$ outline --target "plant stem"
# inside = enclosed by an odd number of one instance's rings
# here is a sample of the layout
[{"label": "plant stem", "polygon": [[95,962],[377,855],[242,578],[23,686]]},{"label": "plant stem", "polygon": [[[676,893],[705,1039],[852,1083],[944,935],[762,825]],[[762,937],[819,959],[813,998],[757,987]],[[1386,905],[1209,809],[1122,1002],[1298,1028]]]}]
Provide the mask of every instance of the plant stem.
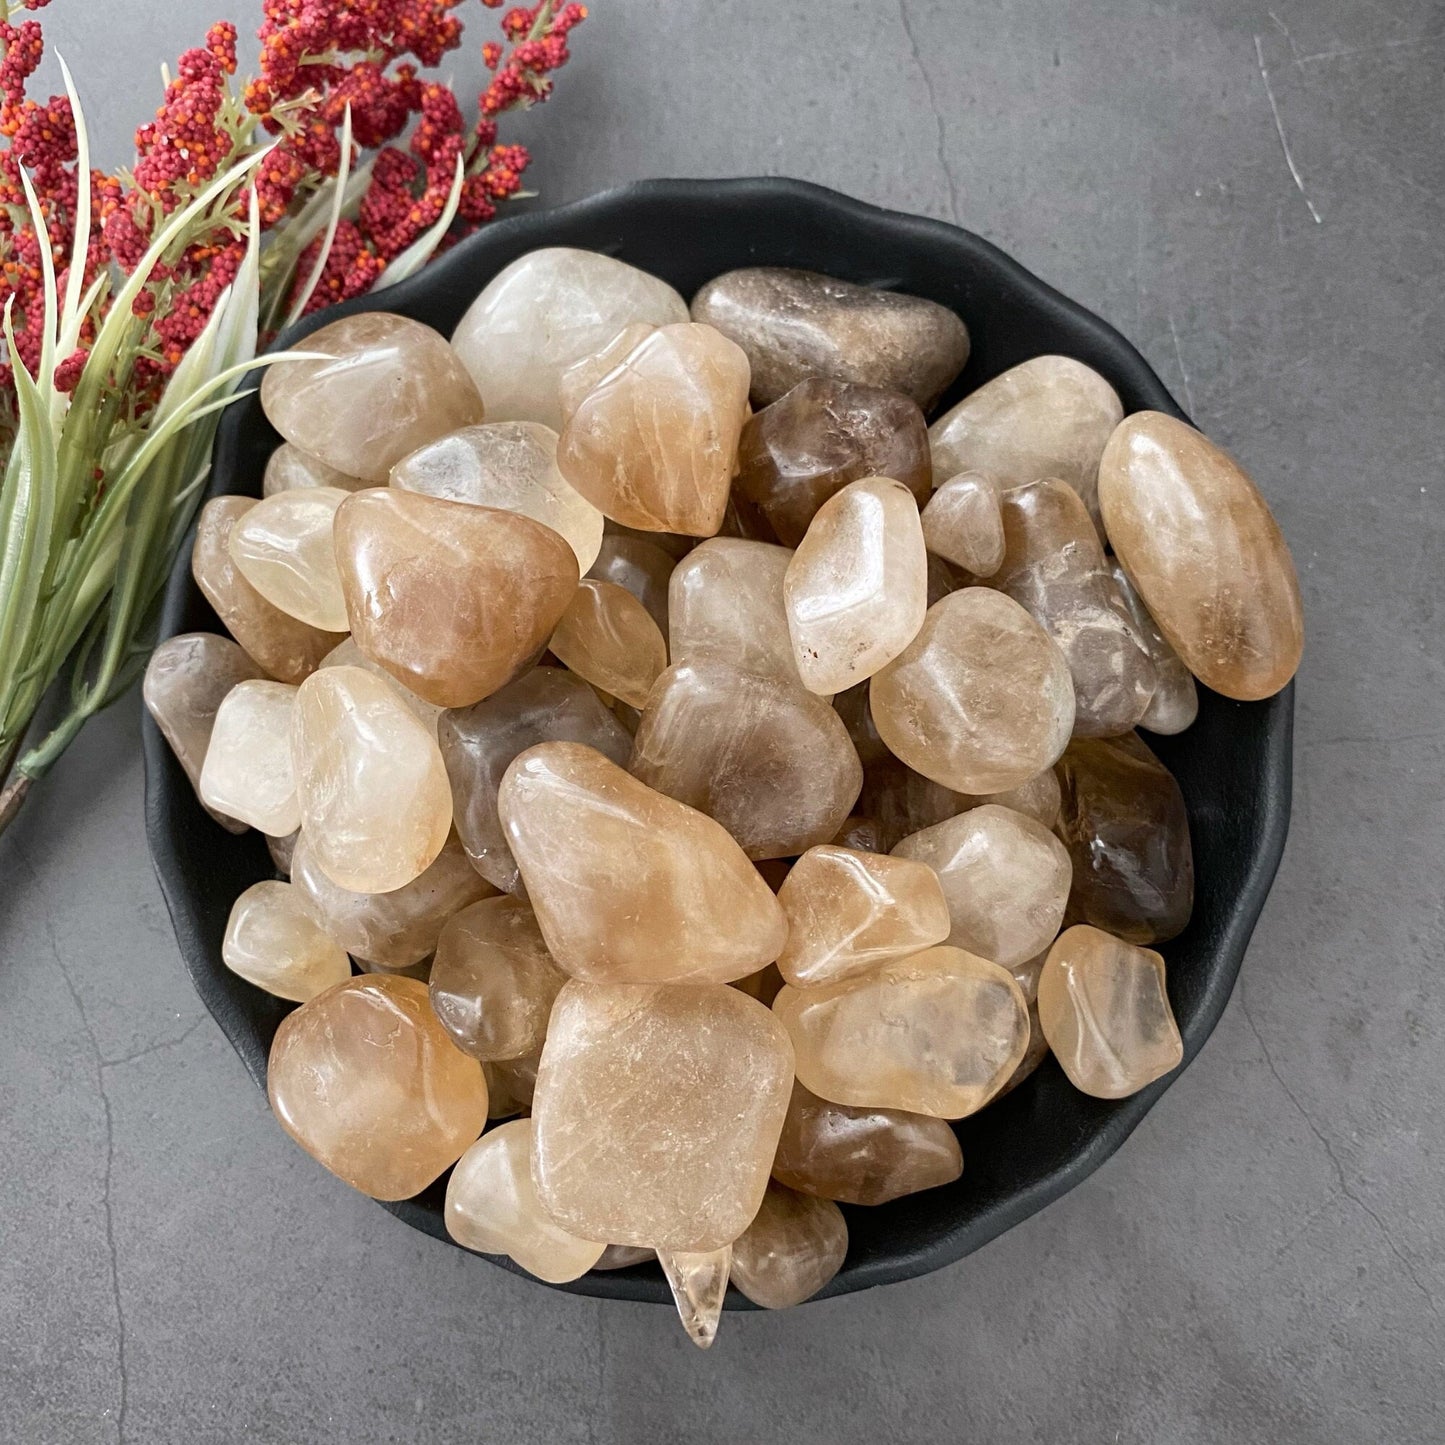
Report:
[{"label": "plant stem", "polygon": [[4,780],[0,790],[0,834],[2,834],[21,809],[33,781],[23,774],[10,772],[20,747],[20,740],[16,739],[0,758],[0,780]]}]

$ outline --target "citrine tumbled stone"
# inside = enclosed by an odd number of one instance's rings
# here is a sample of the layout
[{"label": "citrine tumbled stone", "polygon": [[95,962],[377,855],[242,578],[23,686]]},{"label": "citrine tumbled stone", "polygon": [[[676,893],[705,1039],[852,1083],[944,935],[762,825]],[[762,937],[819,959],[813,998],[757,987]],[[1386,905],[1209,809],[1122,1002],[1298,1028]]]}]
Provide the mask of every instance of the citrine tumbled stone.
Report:
[{"label": "citrine tumbled stone", "polygon": [[731,1280],[748,1299],[766,1309],[782,1309],[797,1305],[817,1294],[840,1269],[848,1251],[847,1222],[834,1202],[771,1181],[756,1217],[732,1247]]}]

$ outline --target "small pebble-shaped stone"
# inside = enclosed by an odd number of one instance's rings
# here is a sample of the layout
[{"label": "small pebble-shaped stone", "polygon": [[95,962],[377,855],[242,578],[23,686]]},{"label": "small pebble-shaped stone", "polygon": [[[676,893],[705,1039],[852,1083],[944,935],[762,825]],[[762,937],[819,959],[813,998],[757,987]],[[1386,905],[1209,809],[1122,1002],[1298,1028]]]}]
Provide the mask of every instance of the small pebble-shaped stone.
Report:
[{"label": "small pebble-shaped stone", "polygon": [[725,1300],[730,1274],[732,1246],[728,1244],[709,1251],[677,1251],[658,1249],[657,1256],[672,1293],[679,1317],[689,1339],[701,1349],[710,1348],[716,1337]]},{"label": "small pebble-shaped stone", "polygon": [[1156,687],[1139,725],[1146,730],[1161,735],[1172,735],[1184,731],[1195,721],[1198,711],[1198,693],[1193,676],[1161,632],[1116,558],[1110,561],[1110,572],[1155,668]]},{"label": "small pebble-shaped stone", "polygon": [[835,1203],[771,1181],[755,1219],[732,1246],[731,1281],[752,1302],[766,1309],[783,1309],[797,1305],[817,1294],[841,1268],[848,1249],[847,1223]]},{"label": "small pebble-shaped stone", "polygon": [[926,552],[916,502],[904,486],[885,477],[872,477],[850,483],[821,506],[787,567],[783,589],[786,611],[798,672],[808,690],[829,697],[873,676],[902,652],[919,632],[928,609]]},{"label": "small pebble-shaped stone", "polygon": [[947,900],[937,874],[924,863],[829,845],[810,848],[793,867],[778,894],[790,925],[789,939],[777,965],[786,982],[798,986],[816,986],[849,978],[885,962],[922,951],[949,938],[951,925]]},{"label": "small pebble-shaped stone", "polygon": [[444,709],[417,696],[360,650],[349,636],[322,660],[321,669],[340,666],[360,668],[383,680],[435,736]]},{"label": "small pebble-shaped stone", "polygon": [[212,499],[201,509],[192,557],[193,578],[227,631],[268,676],[290,684],[300,684],[343,639],[343,633],[322,631],[291,616],[267,601],[237,569],[228,544],[236,523],[259,504],[252,497],[224,496]]},{"label": "small pebble-shaped stone", "polygon": [[864,773],[845,727],[828,703],[790,682],[746,672],[720,659],[709,658],[668,668],[658,679],[646,702],[628,769],[645,784],[716,819],[752,859],[791,857],[836,835],[857,799]]},{"label": "small pebble-shaped stone", "polygon": [[900,656],[874,676],[869,690],[874,724],[891,751],[911,768],[955,791],[976,794],[996,792],[1018,786],[1058,759],[1068,741],[1074,722],[1073,687],[1067,663],[1057,645],[1022,607],[998,591],[971,586],[951,594],[930,608],[919,633]]},{"label": "small pebble-shaped stone", "polygon": [[448,1179],[443,1216],[449,1236],[466,1248],[485,1253],[506,1255],[529,1273],[551,1284],[575,1280],[595,1266],[605,1247],[602,1243],[580,1239],[557,1226],[540,1204],[532,1180],[533,1122],[522,1118],[491,1130],[464,1152]]},{"label": "small pebble-shaped stone", "polygon": [[1124,420],[1109,439],[1100,468],[1100,501],[1110,544],[1162,633],[1197,679],[1224,696],[1245,701],[1266,698],[1281,690],[1297,671],[1303,647],[1302,604],[1294,564],[1278,524],[1253,481],[1234,459],[1189,425],[1158,412],[1139,412]]},{"label": "small pebble-shaped stone", "polygon": [[1115,736],[1131,730],[1142,718],[1156,687],[1154,664],[1112,578],[1099,539],[1080,496],[1064,482],[1049,478],[1011,489],[1001,501],[1007,552],[991,583],[1023,606],[1057,643],[1068,662],[1073,681],[1076,736]]},{"label": "small pebble-shaped stone", "polygon": [[587,683],[561,668],[540,666],[471,708],[447,711],[439,724],[439,740],[453,795],[455,825],[462,844],[477,871],[505,893],[523,892],[519,874],[498,812],[498,794],[503,775],[515,757],[538,742],[561,741],[586,744],[623,767],[631,755],[632,738]]},{"label": "small pebble-shaped stone", "polygon": [[501,896],[474,903],[449,919],[439,937],[429,982],[432,1008],[459,1048],[471,1056],[489,1062],[518,1058],[541,1049],[551,1007],[566,978],[552,961],[530,908],[522,900]]},{"label": "small pebble-shaped stone", "polygon": [[558,436],[551,428],[536,422],[494,422],[462,429],[426,444],[397,463],[390,472],[390,486],[451,501],[511,511],[533,519],[564,537],[577,555],[579,571],[585,573],[596,559],[603,533],[603,515],[564,481],[556,463]]},{"label": "small pebble-shaped stone", "polygon": [[612,257],[576,248],[556,247],[531,251],[503,269],[487,285],[464,314],[453,335],[452,344],[486,400],[489,414],[495,419],[537,421],[560,431],[563,419],[558,394],[560,377],[568,366],[603,349],[623,328],[638,322],[656,326],[688,321],[687,307],[681,296],[662,280]]},{"label": "small pebble-shaped stone", "polygon": [[[143,686],[144,704],[194,787],[198,787],[218,708],[228,693],[240,682],[262,678],[262,671],[235,641],[212,633],[189,633],[172,637],[158,644],[147,665]],[[246,825],[221,813],[212,815],[232,832],[244,831]]]},{"label": "small pebble-shaped stone", "polygon": [[300,826],[301,816],[290,746],[291,727],[298,689],[270,680],[248,680],[240,683],[226,695],[217,712],[200,777],[199,793],[206,806],[268,834],[285,835]]},{"label": "small pebble-shaped stone", "polygon": [[638,599],[618,584],[587,578],[582,580],[552,637],[549,648],[560,662],[591,684],[637,708],[643,708],[653,684],[667,665],[667,643],[653,618]]},{"label": "small pebble-shaped stone", "polygon": [[844,1203],[872,1206],[955,1181],[963,1170],[963,1158],[957,1138],[947,1121],[923,1114],[888,1108],[852,1107],[822,1099],[795,1081],[773,1166],[774,1177],[792,1189]]},{"label": "small pebble-shaped stone", "polygon": [[572,363],[562,372],[558,387],[558,394],[563,426],[587,394],[612,371],[645,339],[658,329],[657,325],[644,322],[634,322],[624,327],[601,349]]},{"label": "small pebble-shaped stone", "polygon": [[740,439],[737,490],[759,509],[783,544],[796,547],[821,505],[850,482],[869,477],[890,477],[908,488],[920,507],[928,499],[932,478],[926,423],[915,401],[895,391],[813,376],[749,419]]},{"label": "small pebble-shaped stone", "polygon": [[540,655],[575,592],[579,575],[575,552],[558,533],[528,517],[387,488],[353,494],[336,514],[336,548],[354,640],[359,648],[420,697],[443,707],[462,707],[477,702],[514,679]]},{"label": "small pebble-shaped stone", "polygon": [[351,476],[339,471],[287,442],[283,442],[271,455],[264,472],[262,494],[266,498],[283,491],[324,487],[335,488],[345,491],[359,490],[372,484],[364,479]]},{"label": "small pebble-shaped stone", "polygon": [[650,542],[626,536],[604,535],[596,558],[587,576],[623,587],[642,603],[666,640],[669,633],[669,585],[675,562],[667,552]]},{"label": "small pebble-shaped stone", "polygon": [[882,846],[883,834],[878,819],[855,814],[850,816],[832,841],[835,846],[876,853],[882,853],[888,851]]},{"label": "small pebble-shaped stone", "polygon": [[1058,831],[1073,860],[1073,886],[1069,909],[1071,921],[1084,921],[1138,945],[1174,938],[1186,925],[1192,912],[1194,871],[1187,810],[1177,780],[1135,735],[1119,739],[1075,741],[1058,764],[1062,800]]},{"label": "small pebble-shaped stone", "polygon": [[868,765],[857,811],[874,820],[879,851],[890,852],[903,838],[954,816],[973,804],[974,800],[915,772],[889,754],[884,760]]},{"label": "small pebble-shaped stone", "polygon": [[344,950],[324,933],[303,893],[287,882],[262,881],[243,891],[232,907],[222,944],[222,958],[228,968],[265,991],[289,1000],[303,1002],[352,976],[350,960]]},{"label": "small pebble-shaped stone", "polygon": [[411,883],[438,857],[453,824],[451,792],[436,739],[387,682],[360,668],[324,668],[305,681],[297,695],[292,733],[292,752],[302,824],[316,861],[338,886],[360,893],[385,893]]},{"label": "small pebble-shaped stone", "polygon": [[905,393],[927,411],[963,368],[970,350],[966,325],[952,311],[931,301],[893,291],[869,288],[810,271],[776,267],[755,267],[728,272],[707,283],[692,300],[693,319],[715,326],[742,346],[753,368],[752,393],[755,405],[766,406],[809,377],[818,376],[888,388]]},{"label": "small pebble-shaped stone", "polygon": [[951,477],[968,470],[987,473],[1004,491],[1046,477],[1058,477],[1076,490],[1097,521],[1099,461],[1111,433],[1123,416],[1122,403],[1111,385],[1090,367],[1068,356],[1037,356],[1000,374],[967,396],[930,426],[930,440],[936,477]]},{"label": "small pebble-shaped stone", "polygon": [[1040,953],[1058,933],[1069,897],[1071,874],[1070,856],[1062,843],[1037,821],[1007,808],[992,804],[974,808],[902,840],[893,855],[928,865],[941,882],[951,920],[948,943],[1009,968]]},{"label": "small pebble-shaped stone", "polygon": [[1038,1011],[1043,1034],[1071,1082],[1085,1094],[1107,1099],[1125,1098],[1177,1067],[1183,1056],[1182,1042],[1166,993],[1164,960],[1157,952],[1132,945],[1086,924],[1067,929],[1051,948],[1039,980]]},{"label": "small pebble-shaped stone", "polygon": [[397,315],[373,311],[342,318],[306,336],[299,348],[331,359],[298,361],[268,368],[261,386],[261,403],[268,419],[288,442],[346,475],[383,485],[394,463],[428,441],[483,420],[483,399],[444,338],[423,324]]},{"label": "small pebble-shaped stone", "polygon": [[389,969],[411,968],[433,953],[445,922],[466,906],[493,893],[492,887],[475,872],[453,836],[435,860],[416,880],[386,893],[356,893],[338,886],[319,866],[305,835],[296,842],[291,861],[291,880],[306,897],[326,933],[355,958]]},{"label": "small pebble-shaped stone", "polygon": [[989,475],[975,471],[960,473],[939,486],[922,510],[922,525],[925,542],[929,551],[978,578],[991,578],[1004,560],[1005,544],[1000,489]]},{"label": "small pebble-shaped stone", "polygon": [[1049,767],[1015,788],[964,800],[966,806],[996,804],[1026,815],[1048,829],[1052,829],[1058,820],[1061,806],[1061,790],[1056,771]]},{"label": "small pebble-shaped stone", "polygon": [[592,983],[729,982],[776,960],[786,939],[787,921],[770,888],[720,823],[646,786],[591,747],[552,741],[528,749],[506,770],[499,793],[499,812],[549,950],[564,971]]},{"label": "small pebble-shaped stone", "polygon": [[229,545],[232,557],[243,577],[272,604],[289,615],[324,631],[344,632],[349,627],[332,537],[335,511],[350,494],[332,487],[315,487],[280,493],[263,500],[238,519],[230,534]]},{"label": "small pebble-shaped stone", "polygon": [[808,988],[784,987],[772,1005],[793,1041],[798,1079],[815,1094],[850,1106],[895,1108],[950,1119],[965,1117],[983,1106],[1011,1075],[1025,1052],[1028,1038],[1027,1004],[1011,975],[996,964],[957,948],[941,945],[841,982]]},{"label": "small pebble-shaped stone", "polygon": [[723,1247],[744,1231],[761,1203],[787,1105],[793,1074],[793,1053],[785,1031],[770,1011],[735,988],[708,986],[601,985],[571,981],[560,992],[551,1019],[533,1104],[535,1124],[534,1176],[542,1203],[559,1225],[577,1235],[663,1250],[705,1251]]},{"label": "small pebble-shaped stone", "polygon": [[413,979],[380,975],[351,978],[297,1008],[282,1021],[271,1047],[267,1085],[271,1107],[286,1132],[305,1150],[346,1183],[380,1200],[398,1200],[416,1195],[458,1159],[483,1131],[487,1116],[487,1090],[480,1063],[457,1050],[430,1009],[425,986]]},{"label": "small pebble-shaped stone", "polygon": [[747,357],[731,342],[710,327],[685,323],[666,326],[648,336],[586,395],[566,422],[558,448],[558,464],[566,481],[609,517],[633,528],[707,537],[716,534],[722,524],[737,456],[738,436],[747,411]]}]

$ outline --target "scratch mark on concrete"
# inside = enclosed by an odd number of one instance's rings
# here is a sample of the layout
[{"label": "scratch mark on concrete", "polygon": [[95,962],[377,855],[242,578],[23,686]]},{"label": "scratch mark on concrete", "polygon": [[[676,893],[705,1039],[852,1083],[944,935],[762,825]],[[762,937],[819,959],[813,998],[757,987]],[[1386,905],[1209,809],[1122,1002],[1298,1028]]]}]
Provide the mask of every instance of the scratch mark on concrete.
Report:
[{"label": "scratch mark on concrete", "polygon": [[1259,70],[1266,92],[1278,137],[1286,163],[1292,178],[1316,224],[1322,224],[1322,217],[1307,193],[1301,175],[1293,157],[1282,121],[1281,114],[1273,91],[1263,53],[1260,36],[1254,35],[1254,42]]},{"label": "scratch mark on concrete", "polygon": [[1363,54],[1398,49],[1424,49],[1445,42],[1445,35],[1427,35],[1401,38],[1352,47],[1342,47],[1303,55],[1295,53],[1294,64],[1299,67],[1331,60],[1351,57]]},{"label": "scratch mark on concrete", "polygon": [[102,1068],[111,1068],[123,1065],[176,1046],[183,1042],[196,1032],[208,1019],[209,1015],[203,1014],[194,1020],[178,1035],[155,1042],[132,1052],[115,1058],[104,1058],[99,1061]]},{"label": "scratch mark on concrete", "polygon": [[944,122],[933,80],[922,59],[919,45],[915,35],[907,0],[897,0],[900,22],[909,45],[911,56],[924,87],[934,119],[936,136],[936,157],[946,183],[951,218],[956,224],[960,224],[960,206],[956,181],[946,155]]},{"label": "scratch mark on concrete", "polygon": [[1197,416],[1188,372],[1182,353],[1178,332],[1171,311],[1168,315],[1168,323],[1182,382],[1187,408],[1192,418]]}]

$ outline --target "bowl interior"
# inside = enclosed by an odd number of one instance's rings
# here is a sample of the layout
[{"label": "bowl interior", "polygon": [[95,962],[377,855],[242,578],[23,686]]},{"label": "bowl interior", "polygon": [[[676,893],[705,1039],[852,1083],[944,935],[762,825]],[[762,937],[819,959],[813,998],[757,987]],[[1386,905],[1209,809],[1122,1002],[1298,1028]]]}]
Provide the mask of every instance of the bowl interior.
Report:
[{"label": "bowl interior", "polygon": [[[931,298],[955,310],[969,324],[973,353],[944,406],[1016,363],[1043,353],[1068,353],[1097,369],[1117,388],[1127,412],[1147,408],[1184,415],[1143,358],[1117,331],[1047,286],[987,242],[954,226],[873,208],[812,185],[772,180],[645,182],[551,211],[537,211],[492,224],[407,283],[316,317],[282,338],[288,344],[337,315],[366,308],[399,311],[449,334],[479,289],[506,264],[538,246],[571,245],[606,252],[661,276],[688,297],[711,276],[749,264],[786,264]],[[1150,741],[1180,781],[1190,816],[1196,869],[1196,908],[1187,932],[1163,947],[1187,1067],[1222,1013],[1282,850],[1288,819],[1293,688],[1266,702],[1240,705],[1201,689],[1199,721],[1183,736]],[[1079,1183],[1118,1147],[1175,1076],[1117,1103],[1077,1093],[1050,1057],[1022,1087],[956,1126],[967,1166],[956,1183],[872,1209],[847,1208],[851,1244],[846,1264],[820,1298],[922,1274],[962,1257]],[[260,1085],[272,1036],[290,1005],[251,986],[222,966],[219,949],[231,903],[245,887],[274,873],[263,839],[254,832],[238,838],[212,824],[154,726],[146,719],[147,828],[159,878],[194,985]],[[230,408],[220,428],[208,494],[259,494],[265,462],[278,440],[254,395]],[[190,577],[188,545],[166,592],[161,635],[220,627]],[[591,1295],[662,1301],[669,1297],[659,1272],[651,1265],[586,1277],[560,1288]],[[385,1206],[402,1219],[442,1240],[443,1179],[416,1199]],[[749,1307],[734,1290],[729,1304]]]}]

